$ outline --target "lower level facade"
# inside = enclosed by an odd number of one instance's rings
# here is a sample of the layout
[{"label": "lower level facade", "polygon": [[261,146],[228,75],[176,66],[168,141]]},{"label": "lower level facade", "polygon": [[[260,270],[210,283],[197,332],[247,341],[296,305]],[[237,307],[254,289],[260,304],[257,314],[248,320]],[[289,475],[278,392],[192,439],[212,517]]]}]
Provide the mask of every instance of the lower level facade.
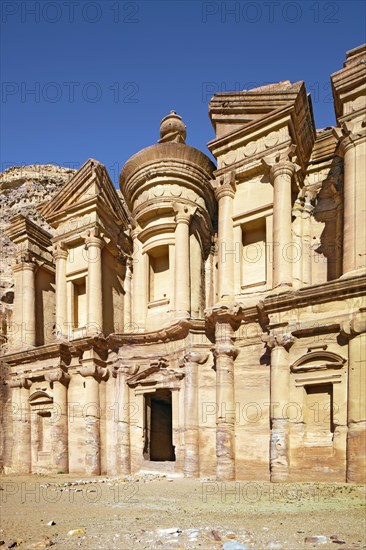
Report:
[{"label": "lower level facade", "polygon": [[206,320],[180,320],[162,332],[88,337],[71,342],[50,344],[34,350],[5,356],[7,365],[18,370],[10,381],[11,398],[6,407],[4,467],[6,472],[42,472],[116,475],[142,471],[151,471],[224,480],[333,481],[363,482],[365,469],[366,422],[364,418],[365,396],[366,303],[364,297],[366,278],[357,278],[313,288],[295,294],[273,296],[252,307],[237,303],[210,309]]}]

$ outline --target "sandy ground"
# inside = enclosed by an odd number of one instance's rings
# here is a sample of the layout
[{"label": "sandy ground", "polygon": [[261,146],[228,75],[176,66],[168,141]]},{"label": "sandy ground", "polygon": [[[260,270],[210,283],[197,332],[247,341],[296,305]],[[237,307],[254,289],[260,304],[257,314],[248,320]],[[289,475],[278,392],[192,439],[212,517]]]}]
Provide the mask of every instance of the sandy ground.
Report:
[{"label": "sandy ground", "polygon": [[[1,524],[0,541],[4,547],[36,548],[138,549],[149,548],[168,549],[181,548],[218,549],[230,547],[228,541],[236,541],[246,548],[278,550],[282,549],[341,548],[345,549],[366,548],[365,501],[365,486],[355,485],[303,483],[276,484],[251,482],[224,483],[207,480],[195,480],[144,475],[121,478],[104,477],[89,479],[64,474],[52,476],[0,476]],[[324,544],[305,542],[305,538],[313,535],[329,537]],[[79,535],[69,536],[68,531],[82,529]],[[46,525],[53,520],[56,525]]]}]

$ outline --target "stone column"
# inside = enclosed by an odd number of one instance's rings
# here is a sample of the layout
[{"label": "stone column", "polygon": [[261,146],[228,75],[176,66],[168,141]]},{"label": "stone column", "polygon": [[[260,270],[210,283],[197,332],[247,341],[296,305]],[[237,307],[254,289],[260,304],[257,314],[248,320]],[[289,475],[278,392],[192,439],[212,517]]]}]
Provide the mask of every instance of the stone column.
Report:
[{"label": "stone column", "polygon": [[85,446],[85,470],[87,475],[99,475],[101,470],[100,445],[100,418],[101,417],[99,387],[100,381],[108,376],[108,370],[103,366],[104,364],[95,350],[91,349],[84,352],[81,362],[83,366],[79,369],[79,373],[85,378],[85,398],[83,411],[83,415],[85,422],[86,433]]},{"label": "stone column", "polygon": [[292,180],[295,170],[293,163],[286,161],[282,161],[272,165],[270,174],[273,185],[273,287],[292,287],[292,264],[290,255],[292,252],[291,248],[292,238]]},{"label": "stone column", "polygon": [[365,272],[366,262],[366,236],[365,223],[366,211],[365,207],[366,201],[366,192],[364,183],[366,176],[366,139],[365,132],[359,134],[355,134],[344,129],[344,137],[341,142],[341,150],[344,156],[344,185],[343,198],[344,214],[343,237],[343,276],[348,276],[357,275]]},{"label": "stone column", "polygon": [[223,480],[227,481],[235,479],[235,410],[234,369],[234,361],[239,351],[232,345],[233,331],[231,325],[227,322],[217,322],[215,329],[215,344],[214,351],[216,374],[216,392],[217,414],[216,443],[217,467],[217,480]]},{"label": "stone column", "polygon": [[290,467],[289,446],[289,428],[288,409],[290,386],[290,374],[289,355],[288,350],[294,342],[293,336],[286,334],[272,334],[268,340],[268,345],[272,348],[271,353],[270,382],[270,412],[271,430],[270,453],[270,473],[272,482],[284,482],[288,479]]},{"label": "stone column", "polygon": [[224,298],[233,297],[235,292],[234,285],[234,262],[240,260],[240,250],[234,242],[233,215],[233,208],[235,192],[235,188],[234,173],[229,173],[219,180],[215,181],[215,195],[218,202],[218,238],[217,242],[218,250],[218,301]]},{"label": "stone column", "polygon": [[56,337],[61,338],[69,335],[67,320],[68,322],[67,308],[67,292],[66,271],[66,267],[68,252],[63,243],[57,243],[54,248],[53,254],[56,266],[56,274],[55,278],[56,288]]},{"label": "stone column", "polygon": [[16,265],[13,269],[17,285],[15,288],[15,313],[14,322],[16,330],[15,340],[17,345],[22,347],[36,346],[36,296],[35,279],[36,265],[32,260],[29,254],[23,254],[18,256]]},{"label": "stone column", "polygon": [[69,459],[68,436],[68,416],[67,389],[70,377],[65,371],[60,368],[55,371],[50,372],[45,375],[45,379],[53,385],[53,407],[52,430],[52,462],[54,472],[58,473],[60,472],[65,473],[69,473]]},{"label": "stone column", "polygon": [[132,310],[131,312],[132,290],[132,260],[129,258],[127,258],[126,263],[126,267],[124,287],[125,294],[124,297],[124,327],[123,332],[131,332],[131,324],[132,320],[131,318]]},{"label": "stone column", "polygon": [[[302,245],[304,237],[304,214],[303,201],[299,196],[295,201],[292,212],[292,216],[295,218],[293,224],[293,241],[298,251],[303,251]],[[293,287],[297,289],[302,287],[303,279],[303,253],[300,257],[300,254],[298,260],[294,262],[292,273],[292,279]]]},{"label": "stone column", "polygon": [[14,435],[12,453],[12,469],[17,473],[31,473],[32,469],[31,458],[31,416],[29,400],[31,381],[25,378],[10,380],[9,385],[12,390],[13,422],[14,429],[13,430]]},{"label": "stone column", "polygon": [[145,256],[142,251],[142,244],[138,238],[139,232],[136,228],[132,231],[133,245],[133,272],[132,287],[133,291],[132,295],[133,313],[133,323],[135,327],[135,332],[143,331],[145,328],[147,312],[147,288],[148,282],[146,277],[145,260]]},{"label": "stone column", "polygon": [[185,367],[184,396],[184,472],[186,477],[199,477],[200,470],[199,461],[199,421],[198,404],[199,380],[198,365],[204,363],[207,359],[209,355],[194,351],[186,354],[183,361],[183,366]]},{"label": "stone column", "polygon": [[314,208],[311,202],[312,197],[309,193],[305,193],[305,201],[303,209],[303,220],[302,243],[302,249],[303,251],[301,259],[302,267],[302,281],[304,285],[312,285],[312,253],[311,222],[312,217]]},{"label": "stone column", "polygon": [[88,334],[103,333],[103,303],[102,296],[103,292],[102,285],[102,249],[104,245],[104,242],[99,236],[91,235],[85,238],[85,242],[87,253],[88,268],[87,291],[87,330]]},{"label": "stone column", "polygon": [[129,388],[127,382],[128,377],[131,375],[132,371],[130,367],[125,365],[119,365],[116,370],[117,374],[116,395],[116,401],[117,409],[115,412],[116,415],[117,429],[116,454],[117,472],[124,475],[131,473],[131,455],[130,432],[130,415]]},{"label": "stone column", "polygon": [[190,254],[189,231],[190,221],[194,211],[191,207],[183,204],[174,204],[174,209],[176,213],[175,248],[175,308],[178,315],[185,317],[190,316],[191,310],[191,292],[190,269]]},{"label": "stone column", "polygon": [[356,483],[366,483],[366,309],[361,307],[361,310],[355,314],[350,322],[343,325],[343,333],[349,338],[348,347],[348,407],[347,458],[347,482]]}]

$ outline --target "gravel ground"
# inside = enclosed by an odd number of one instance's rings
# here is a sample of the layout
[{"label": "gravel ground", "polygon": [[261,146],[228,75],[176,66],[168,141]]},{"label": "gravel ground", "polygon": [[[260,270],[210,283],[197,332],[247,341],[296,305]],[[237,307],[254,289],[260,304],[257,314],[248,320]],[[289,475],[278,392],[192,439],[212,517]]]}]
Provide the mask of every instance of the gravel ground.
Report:
[{"label": "gravel ground", "polygon": [[[313,483],[272,484],[264,482],[237,482],[223,483],[210,480],[194,480],[145,474],[125,477],[82,478],[66,474],[51,476],[0,476],[1,522],[0,543],[4,547],[34,548],[139,549],[240,549],[275,550],[286,549],[341,548],[345,549],[366,548],[365,503],[365,487],[360,485]],[[305,539],[313,536],[324,537],[315,541]]]}]

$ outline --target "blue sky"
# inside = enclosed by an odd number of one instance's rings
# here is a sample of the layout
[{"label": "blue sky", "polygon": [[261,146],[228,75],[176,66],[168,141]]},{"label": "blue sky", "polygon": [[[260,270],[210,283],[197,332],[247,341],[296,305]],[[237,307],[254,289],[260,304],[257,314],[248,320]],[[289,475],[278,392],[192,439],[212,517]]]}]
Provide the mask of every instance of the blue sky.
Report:
[{"label": "blue sky", "polygon": [[52,163],[64,166],[78,167],[91,156],[105,164],[115,182],[125,161],[138,150],[156,142],[159,136],[159,122],[172,108],[182,116],[187,126],[187,142],[207,153],[206,143],[215,136],[208,115],[208,100],[215,91],[240,90],[286,79],[293,81],[304,80],[312,98],[317,128],[335,124],[329,75],[342,67],[346,51],[366,42],[365,2],[361,1],[233,1],[98,1],[67,0],[51,1],[2,1],[1,6],[1,171],[14,164]]}]

